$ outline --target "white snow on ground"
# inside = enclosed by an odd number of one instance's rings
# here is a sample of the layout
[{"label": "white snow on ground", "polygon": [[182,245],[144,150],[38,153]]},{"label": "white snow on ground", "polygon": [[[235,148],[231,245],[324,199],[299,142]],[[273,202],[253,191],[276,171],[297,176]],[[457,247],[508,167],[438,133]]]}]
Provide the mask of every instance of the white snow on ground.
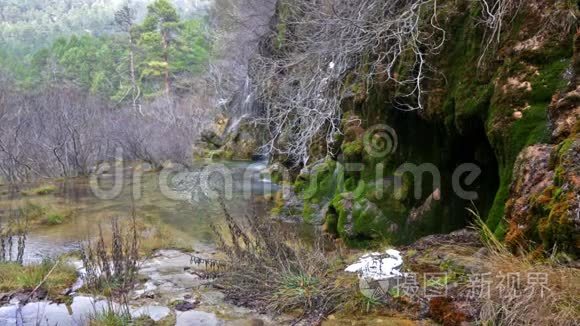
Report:
[{"label": "white snow on ground", "polygon": [[399,251],[392,249],[388,249],[383,253],[375,252],[366,254],[360,257],[358,261],[345,269],[346,272],[358,273],[360,278],[379,280],[389,279],[390,278],[404,275],[400,272],[403,262],[402,256]]}]

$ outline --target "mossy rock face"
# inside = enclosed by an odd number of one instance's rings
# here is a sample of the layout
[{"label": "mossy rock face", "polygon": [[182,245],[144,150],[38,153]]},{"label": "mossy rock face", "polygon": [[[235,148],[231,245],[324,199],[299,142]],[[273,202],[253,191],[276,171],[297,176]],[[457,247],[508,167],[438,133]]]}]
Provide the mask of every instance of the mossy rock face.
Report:
[{"label": "mossy rock face", "polygon": [[357,194],[350,192],[339,194],[333,199],[326,215],[326,221],[325,228],[327,232],[338,235],[343,238],[352,241],[374,240],[386,237],[388,232],[394,230],[390,229],[394,224],[389,222],[383,214],[379,207],[363,196],[357,196]]},{"label": "mossy rock face", "polygon": [[509,223],[506,236],[506,243],[514,249],[530,247],[530,243],[543,246],[547,250],[555,248],[578,256],[580,245],[580,221],[577,216],[580,209],[580,202],[578,197],[580,193],[580,139],[570,139],[557,146],[553,145],[536,145],[526,148],[518,158],[514,172],[514,181],[511,188],[509,200],[506,205],[506,218]]},{"label": "mossy rock face", "polygon": [[[354,241],[385,237],[396,242],[397,237],[415,238],[432,233],[448,232],[468,225],[472,216],[464,209],[471,206],[470,201],[454,199],[449,182],[456,167],[463,163],[476,163],[483,171],[478,188],[477,208],[489,227],[514,247],[535,243],[547,247],[555,244],[568,251],[574,251],[579,241],[570,234],[578,233],[573,194],[578,194],[575,151],[580,118],[580,91],[577,87],[580,45],[574,39],[574,28],[563,28],[569,13],[577,7],[562,10],[563,1],[545,2],[535,1],[523,2],[517,14],[502,32],[502,38],[497,45],[484,49],[488,32],[480,22],[481,8],[479,3],[466,0],[439,2],[438,20],[448,36],[439,54],[429,56],[427,60],[437,73],[424,80],[424,109],[419,112],[401,112],[393,109],[393,99],[396,95],[392,86],[382,82],[365,83],[366,71],[351,71],[345,77],[343,95],[342,135],[337,138],[338,155],[319,168],[315,183],[310,175],[299,176],[295,184],[297,191],[305,200],[304,215],[311,219],[312,215],[327,208],[324,228],[329,232]],[[438,190],[430,181],[419,190],[406,174],[396,195],[379,196],[372,186],[389,181],[402,163],[431,163],[439,169],[443,181]],[[398,149],[384,157],[375,157],[365,150],[365,133],[380,124],[390,125],[398,134]],[[358,171],[343,170],[337,173],[337,166],[363,162],[364,167]],[[409,217],[429,206],[433,207],[419,219]],[[428,198],[437,193],[443,199],[428,205]],[[558,24],[546,24],[546,17],[552,17]],[[418,189],[422,196],[412,196]]]},{"label": "mossy rock face", "polygon": [[223,148],[227,153],[231,153],[231,157],[228,159],[241,160],[250,160],[257,153],[259,148],[264,142],[264,132],[261,126],[256,123],[252,117],[243,117],[238,121],[234,121],[235,125],[228,126],[223,137],[225,139]]},{"label": "mossy rock face", "polygon": [[235,119],[228,118],[220,114],[216,119],[215,123],[201,133],[200,140],[193,149],[193,156],[194,160],[212,159],[227,160],[251,160],[257,152],[259,148],[264,142],[265,133],[262,127],[256,123],[252,117],[245,116]]},{"label": "mossy rock face", "polygon": [[297,192],[299,192],[304,203],[302,216],[306,222],[318,224],[324,223],[324,217],[326,214],[326,210],[330,202],[336,194],[341,192],[344,188],[344,170],[342,164],[330,159],[320,161],[309,168],[302,171],[297,178],[294,185]]}]

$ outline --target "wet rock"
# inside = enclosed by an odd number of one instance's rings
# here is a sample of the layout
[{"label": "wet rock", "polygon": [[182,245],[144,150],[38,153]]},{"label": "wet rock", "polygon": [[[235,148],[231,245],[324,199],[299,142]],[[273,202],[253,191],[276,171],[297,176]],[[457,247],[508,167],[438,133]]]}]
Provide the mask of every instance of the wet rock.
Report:
[{"label": "wet rock", "polygon": [[246,115],[231,120],[227,128],[224,136],[225,140],[224,149],[226,153],[231,153],[231,159],[242,159],[247,160],[251,159],[258,150],[258,149],[264,142],[264,135],[262,127],[256,123],[254,118]]},{"label": "wet rock", "polygon": [[154,321],[159,321],[165,318],[169,315],[171,311],[168,307],[162,306],[156,306],[150,305],[152,306],[146,306],[140,307],[130,312],[133,318],[137,318],[145,316],[150,318]]},{"label": "wet rock", "polygon": [[407,220],[407,224],[423,220],[432,212],[437,205],[441,198],[441,190],[437,187],[424,202],[420,206],[412,208],[410,212],[409,211],[409,216]]},{"label": "wet rock", "polygon": [[10,303],[12,304],[23,303],[29,300],[29,296],[27,293],[23,293],[22,292],[14,294],[13,294],[10,299]]},{"label": "wet rock", "polygon": [[439,246],[446,244],[452,244],[473,247],[482,247],[478,233],[472,230],[462,229],[446,234],[437,234],[426,236],[418,240],[411,245],[406,247],[406,249],[412,249],[420,251]]},{"label": "wet rock", "polygon": [[10,299],[12,295],[12,293],[0,293],[0,304],[6,302],[8,302]]},{"label": "wet rock", "polygon": [[572,137],[557,145],[540,144],[527,147],[518,156],[513,174],[514,180],[511,185],[509,198],[506,204],[505,215],[508,222],[508,231],[505,238],[506,244],[515,250],[521,247],[529,247],[529,242],[541,244],[546,248],[552,248],[556,243],[561,251],[574,251],[578,242],[578,234],[580,234],[580,200],[578,200],[580,191],[580,138]]},{"label": "wet rock", "polygon": [[194,325],[199,326],[216,326],[221,324],[219,320],[215,314],[205,312],[197,311],[188,311],[186,312],[178,312],[176,318],[176,326],[190,326]]},{"label": "wet rock", "polygon": [[174,301],[173,306],[176,311],[180,311],[182,312],[192,310],[197,306],[197,302],[192,302],[183,300],[179,300],[175,302]]},{"label": "wet rock", "polygon": [[[336,220],[336,229],[341,237],[352,239],[359,238],[376,238],[378,235],[375,229],[385,224],[386,219],[383,213],[376,204],[365,198],[356,198],[352,192],[339,194],[331,203],[331,207],[326,214],[326,223],[332,220]],[[332,218],[333,214],[339,215],[336,217]],[[337,218],[343,216],[345,218]]]},{"label": "wet rock", "polygon": [[206,143],[209,147],[211,149],[217,149],[224,145],[224,140],[212,130],[206,130],[201,133],[201,140]]},{"label": "wet rock", "polygon": [[[204,265],[192,263],[190,254],[175,250],[159,250],[149,259],[142,264],[139,273],[145,282],[136,289],[132,295],[137,298],[132,302],[135,306],[148,307],[140,310],[144,312],[155,313],[159,312],[165,314],[167,308],[173,312],[162,320],[175,317],[177,325],[229,325],[234,321],[245,322],[256,318],[257,314],[248,309],[236,306],[225,302],[225,297],[223,293],[206,287],[212,281],[203,279],[193,274],[204,270]],[[199,251],[195,255],[204,258],[212,259],[216,249],[212,247],[197,246]],[[153,316],[156,320],[163,315]],[[213,311],[215,314],[200,311]],[[268,321],[268,325],[276,324]],[[155,307],[152,312],[151,307]]]},{"label": "wet rock", "polygon": [[255,155],[259,146],[264,142],[264,134],[260,127],[251,116],[244,115],[242,116],[229,119],[222,117],[218,117],[215,124],[201,133],[201,141],[196,146],[195,152],[194,156],[198,158],[225,159],[242,159],[247,160],[252,159]]},{"label": "wet rock", "polygon": [[553,139],[563,139],[573,134],[580,117],[580,97],[580,86],[577,87],[564,94],[559,93],[554,96],[548,110],[548,114],[551,125],[552,135]]},{"label": "wet rock", "polygon": [[48,291],[45,289],[41,287],[39,287],[31,296],[32,299],[37,300],[41,300],[45,299],[48,295]]}]

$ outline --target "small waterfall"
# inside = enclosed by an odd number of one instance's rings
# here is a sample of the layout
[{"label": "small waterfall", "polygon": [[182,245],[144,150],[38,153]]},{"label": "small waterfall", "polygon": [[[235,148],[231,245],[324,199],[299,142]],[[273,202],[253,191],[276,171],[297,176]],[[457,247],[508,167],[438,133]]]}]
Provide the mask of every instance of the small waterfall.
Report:
[{"label": "small waterfall", "polygon": [[247,75],[243,86],[241,90],[241,102],[239,106],[240,114],[246,115],[247,114],[251,114],[255,113],[255,108],[256,106],[254,93],[251,86],[251,79]]},{"label": "small waterfall", "polygon": [[233,117],[231,122],[227,129],[226,130],[226,135],[236,131],[240,124],[242,120],[249,116],[249,114],[242,114],[242,115],[237,117]]}]

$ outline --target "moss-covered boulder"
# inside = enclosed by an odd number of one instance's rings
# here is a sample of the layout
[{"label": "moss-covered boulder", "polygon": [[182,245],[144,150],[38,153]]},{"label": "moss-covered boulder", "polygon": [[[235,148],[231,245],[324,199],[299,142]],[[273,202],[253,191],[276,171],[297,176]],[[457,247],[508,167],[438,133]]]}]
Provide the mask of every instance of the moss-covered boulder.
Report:
[{"label": "moss-covered boulder", "polygon": [[265,134],[262,127],[256,122],[255,118],[249,116],[245,116],[233,118],[227,118],[223,115],[219,115],[212,126],[201,133],[200,140],[196,145],[193,156],[197,159],[228,160],[249,160],[255,157],[258,152],[259,147],[264,143]]}]

